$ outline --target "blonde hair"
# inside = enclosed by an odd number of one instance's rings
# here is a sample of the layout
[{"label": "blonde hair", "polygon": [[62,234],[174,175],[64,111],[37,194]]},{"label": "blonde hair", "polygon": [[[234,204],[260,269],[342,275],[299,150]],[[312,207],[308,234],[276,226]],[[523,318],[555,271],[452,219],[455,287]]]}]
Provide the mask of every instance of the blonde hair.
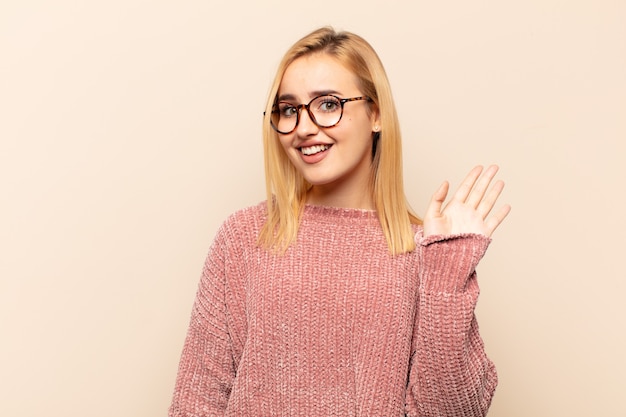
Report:
[{"label": "blonde hair", "polygon": [[298,41],[286,52],[279,66],[268,98],[263,125],[267,203],[267,219],[258,238],[261,245],[283,251],[296,239],[300,217],[306,198],[306,193],[310,186],[290,161],[282,148],[277,134],[270,125],[270,117],[283,76],[288,66],[298,58],[317,53],[326,54],[336,59],[356,76],[362,94],[372,98],[373,106],[379,111],[381,131],[375,134],[370,187],[377,214],[391,253],[395,255],[411,251],[415,248],[414,236],[410,223],[421,224],[421,220],[411,210],[404,194],[402,170],[401,136],[398,119],[389,83],[382,63],[371,45],[359,36],[349,32],[336,32],[333,28],[326,27],[316,30]]}]

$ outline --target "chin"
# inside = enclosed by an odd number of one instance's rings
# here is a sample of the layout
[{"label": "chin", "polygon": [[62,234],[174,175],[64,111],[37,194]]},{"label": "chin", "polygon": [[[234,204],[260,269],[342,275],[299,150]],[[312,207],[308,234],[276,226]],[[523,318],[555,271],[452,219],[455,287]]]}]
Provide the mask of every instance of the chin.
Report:
[{"label": "chin", "polygon": [[313,186],[326,185],[336,180],[333,176],[326,175],[321,172],[313,172],[309,169],[302,170],[298,170],[299,172],[307,183]]},{"label": "chin", "polygon": [[310,178],[304,177],[307,183],[311,185],[312,186],[322,186],[330,184],[334,181],[330,179]]}]

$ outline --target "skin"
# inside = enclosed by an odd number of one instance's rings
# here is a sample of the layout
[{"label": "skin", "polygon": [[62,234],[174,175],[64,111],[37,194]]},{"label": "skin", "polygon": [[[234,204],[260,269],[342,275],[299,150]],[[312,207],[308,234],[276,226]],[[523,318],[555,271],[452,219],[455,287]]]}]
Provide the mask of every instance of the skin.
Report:
[{"label": "skin", "polygon": [[[371,167],[372,134],[380,125],[378,112],[370,110],[366,101],[357,101],[345,104],[343,116],[338,125],[330,128],[321,128],[314,124],[306,111],[301,111],[299,124],[294,132],[285,135],[279,134],[280,141],[291,162],[312,186],[307,195],[307,204],[366,209],[374,209],[372,198],[367,192]],[[446,180],[433,195],[423,220],[424,236],[469,233],[481,234],[490,237],[510,212],[510,205],[505,205],[494,212],[493,210],[504,187],[503,180],[493,181],[498,169],[495,164],[485,169],[479,165],[471,170],[448,202],[444,204],[448,196],[449,184]],[[325,54],[315,54],[299,58],[288,66],[279,87],[278,96],[295,105],[306,103],[322,93],[329,92],[341,98],[362,96],[354,75],[335,59]],[[323,158],[313,163],[302,157],[300,148],[320,144],[330,145]]]}]

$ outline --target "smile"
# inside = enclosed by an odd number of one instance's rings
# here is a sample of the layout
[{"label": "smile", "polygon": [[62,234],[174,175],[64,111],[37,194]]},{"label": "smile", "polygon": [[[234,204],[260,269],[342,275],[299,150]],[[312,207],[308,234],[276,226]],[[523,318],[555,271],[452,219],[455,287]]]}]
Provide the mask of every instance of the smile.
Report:
[{"label": "smile", "polygon": [[299,148],[300,152],[304,155],[311,155],[319,153],[324,151],[330,148],[331,146],[332,145],[327,145],[323,144],[325,145],[316,145],[307,147],[303,147]]}]

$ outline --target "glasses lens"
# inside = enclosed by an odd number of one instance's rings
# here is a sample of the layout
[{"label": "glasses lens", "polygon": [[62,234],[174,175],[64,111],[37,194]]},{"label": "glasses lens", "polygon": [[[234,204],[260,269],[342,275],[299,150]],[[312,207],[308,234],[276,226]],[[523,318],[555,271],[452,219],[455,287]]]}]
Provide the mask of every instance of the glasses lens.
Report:
[{"label": "glasses lens", "polygon": [[342,109],[341,102],[335,96],[322,96],[315,99],[310,103],[309,108],[315,119],[318,126],[323,127],[328,127],[333,126],[339,122],[342,114]]},{"label": "glasses lens", "polygon": [[274,127],[278,132],[283,133],[288,133],[292,131],[295,127],[297,122],[298,116],[298,111],[295,105],[285,102],[278,102],[275,106],[272,112],[271,122]]}]

